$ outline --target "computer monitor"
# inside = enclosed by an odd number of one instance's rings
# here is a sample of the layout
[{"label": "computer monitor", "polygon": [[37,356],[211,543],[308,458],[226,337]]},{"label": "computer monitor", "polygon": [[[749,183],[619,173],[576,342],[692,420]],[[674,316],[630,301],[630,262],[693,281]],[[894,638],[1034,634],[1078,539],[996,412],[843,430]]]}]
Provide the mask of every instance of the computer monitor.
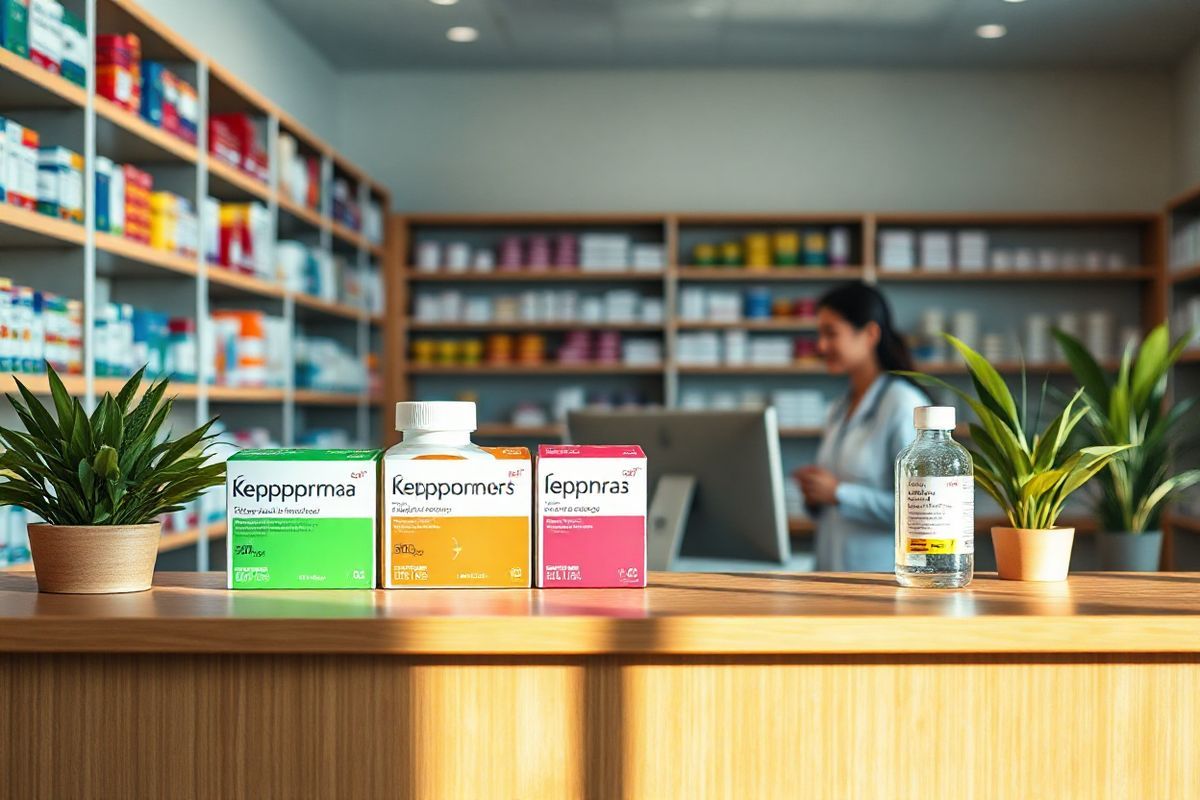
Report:
[{"label": "computer monitor", "polygon": [[777,420],[773,407],[755,411],[690,411],[666,410],[610,411],[581,410],[568,413],[567,439],[576,444],[639,444],[647,455],[648,487],[653,499],[647,521],[648,569],[668,569],[690,559],[755,562],[766,567],[786,565],[790,555]]}]

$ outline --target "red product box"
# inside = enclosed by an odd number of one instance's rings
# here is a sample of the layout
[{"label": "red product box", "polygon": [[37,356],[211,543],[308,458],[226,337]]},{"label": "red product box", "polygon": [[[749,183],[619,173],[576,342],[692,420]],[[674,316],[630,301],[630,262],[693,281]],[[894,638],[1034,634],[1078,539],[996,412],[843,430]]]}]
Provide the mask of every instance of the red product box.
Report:
[{"label": "red product box", "polygon": [[96,71],[97,93],[129,111],[139,112],[141,99],[141,83],[140,66],[141,61],[140,40],[135,34],[101,34],[96,36]]},{"label": "red product box", "polygon": [[250,115],[245,113],[210,114],[209,125],[210,152],[215,156],[264,182],[268,181],[267,164],[267,155],[261,143],[261,137],[258,125]]}]

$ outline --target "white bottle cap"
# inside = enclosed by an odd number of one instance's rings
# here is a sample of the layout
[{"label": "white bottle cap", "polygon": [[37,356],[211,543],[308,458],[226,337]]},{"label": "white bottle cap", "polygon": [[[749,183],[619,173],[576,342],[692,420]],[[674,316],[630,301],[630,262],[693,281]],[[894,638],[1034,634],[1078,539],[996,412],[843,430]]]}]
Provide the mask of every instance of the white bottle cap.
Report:
[{"label": "white bottle cap", "polygon": [[476,430],[476,406],[475,402],[459,401],[428,401],[424,402],[397,402],[396,407],[396,431],[461,431],[472,432]]},{"label": "white bottle cap", "polygon": [[954,430],[956,423],[956,409],[951,406],[926,406],[914,408],[914,426],[919,430]]}]

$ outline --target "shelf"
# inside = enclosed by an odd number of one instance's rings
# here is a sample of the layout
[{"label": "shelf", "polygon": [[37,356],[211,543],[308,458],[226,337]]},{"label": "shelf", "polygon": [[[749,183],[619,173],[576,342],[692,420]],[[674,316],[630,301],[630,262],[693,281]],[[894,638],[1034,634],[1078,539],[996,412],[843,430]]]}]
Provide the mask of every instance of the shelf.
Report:
[{"label": "shelf", "polygon": [[[50,392],[48,377],[44,374],[26,373],[0,372],[0,392],[17,394],[16,380],[20,380],[25,387],[35,394],[49,396]],[[84,375],[59,375],[63,383],[72,396],[83,396],[86,391],[86,381]],[[7,408],[7,403],[2,404]]]},{"label": "shelf", "polygon": [[704,267],[682,266],[674,272],[681,281],[706,282],[751,282],[765,281],[802,282],[809,281],[824,282],[852,280],[861,280],[864,276],[864,270],[860,267],[774,267],[767,269],[752,269],[744,267]]},{"label": "shelf", "polygon": [[802,331],[815,331],[817,326],[815,319],[789,318],[779,318],[766,320],[745,320],[733,322],[694,321],[682,322],[677,323],[677,329],[681,331],[698,330],[743,330],[753,332],[779,332]]},{"label": "shelf", "polygon": [[901,226],[926,226],[933,225],[982,227],[997,226],[1013,227],[1018,226],[1038,227],[1049,226],[1067,227],[1072,226],[1141,225],[1155,223],[1160,219],[1156,212],[1136,211],[1105,211],[1093,212],[1059,211],[1041,212],[1037,211],[1021,212],[936,212],[899,212],[875,214],[875,221],[878,228]]},{"label": "shelf", "polygon": [[68,244],[75,245],[83,245],[86,240],[86,232],[84,226],[76,223],[41,214],[37,212],[0,202],[0,245],[17,247],[24,246],[39,246]]},{"label": "shelf", "polygon": [[82,109],[86,105],[87,95],[86,90],[57,75],[51,73],[27,59],[0,47],[0,105],[4,111],[15,108],[25,109],[30,108],[74,106]]},{"label": "shelf", "polygon": [[163,269],[194,277],[198,272],[198,263],[196,257],[190,257],[169,253],[153,248],[148,245],[108,233],[95,232],[95,240],[97,250],[142,264]]},{"label": "shelf", "polygon": [[320,390],[296,389],[294,393],[294,402],[298,404],[311,405],[336,406],[357,407],[363,400],[363,396],[358,393],[318,391]]},{"label": "shelf", "polygon": [[826,368],[819,362],[796,362],[786,365],[677,365],[679,374],[696,375],[742,375],[746,376],[761,375],[827,375]]},{"label": "shelf", "polygon": [[1171,514],[1169,517],[1169,525],[1171,528],[1196,534],[1200,534],[1200,517],[1193,517],[1180,514]]},{"label": "shelf", "polygon": [[572,322],[458,322],[438,323],[413,321],[408,325],[411,331],[431,332],[522,331],[536,332],[545,331],[566,331],[575,329],[655,332],[663,332],[664,326],[660,323],[603,323],[576,321]]},{"label": "shelf", "polygon": [[283,402],[285,397],[284,389],[263,387],[238,387],[210,386],[207,393],[208,399],[214,402],[243,403],[259,403],[266,404]]},{"label": "shelf", "polygon": [[[165,396],[187,401],[194,400],[199,397],[199,384],[170,381],[168,388]],[[106,392],[116,396],[128,380],[127,378],[113,377],[96,377],[94,381],[94,389],[96,397],[100,399]],[[139,388],[138,397],[155,383],[156,379],[144,378]]]},{"label": "shelf", "polygon": [[[162,535],[157,548],[160,553],[175,551],[197,544],[202,536],[199,528],[182,532]],[[209,524],[206,530],[208,541],[223,539],[226,534],[226,526],[225,521]]]},{"label": "shelf", "polygon": [[1196,281],[1200,281],[1200,263],[1181,269],[1172,269],[1168,268],[1168,278],[1172,283],[1177,285]]},{"label": "shelf", "polygon": [[[1019,362],[993,362],[992,366],[1002,375],[1020,375],[1023,368],[1028,375],[1035,376],[1050,374],[1056,374],[1071,375],[1070,365],[1066,363],[1023,364]],[[933,364],[917,364],[915,370],[931,375],[964,375],[969,374],[965,364],[948,362]],[[1101,366],[1109,371],[1115,371],[1120,366],[1115,363],[1108,363]]]},{"label": "shelf", "polygon": [[282,285],[253,276],[240,273],[218,265],[209,264],[207,270],[207,279],[209,283],[231,288],[239,291],[264,297],[277,298],[282,299],[287,293]]},{"label": "shelf", "polygon": [[979,282],[1036,283],[1091,281],[1089,282],[1141,282],[1154,281],[1158,272],[1153,268],[1140,267],[1115,271],[1061,270],[1043,272],[1001,272],[923,271],[919,268],[913,272],[891,272],[880,269],[877,275],[880,283],[924,282],[962,282],[966,283]]},{"label": "shelf", "polygon": [[296,305],[312,311],[356,321],[363,320],[366,316],[366,312],[359,308],[347,304],[325,300],[314,296],[302,293],[294,293],[292,297]]},{"label": "shelf", "polygon": [[584,364],[580,365],[551,363],[532,365],[514,363],[500,366],[487,365],[471,366],[409,365],[408,372],[414,375],[441,375],[459,377],[525,375],[661,375],[663,369],[662,365],[648,366],[627,366],[619,364]]},{"label": "shelf", "polygon": [[421,272],[411,268],[404,268],[404,274],[409,282],[453,283],[460,282],[502,283],[507,282],[601,282],[616,281],[661,283],[666,275],[661,272],[556,270],[534,271],[511,271],[499,270],[481,273],[473,272],[454,273],[448,272]]},{"label": "shelf", "polygon": [[359,233],[352,230],[338,221],[332,221],[331,224],[332,231],[335,237],[355,248],[366,248],[367,244],[364,237]]},{"label": "shelf", "polygon": [[1189,350],[1181,354],[1178,363],[1189,364],[1200,364],[1200,350]]},{"label": "shelf", "polygon": [[502,423],[480,424],[474,434],[479,437],[494,438],[531,439],[560,438],[565,434],[565,425],[551,424],[536,426],[525,426]]},{"label": "shelf", "polygon": [[270,190],[267,184],[228,164],[213,157],[209,157],[206,162],[210,180],[209,194],[223,200],[240,200],[248,196],[266,203],[270,201]]},{"label": "shelf", "polygon": [[285,195],[281,193],[276,198],[280,210],[298,219],[319,230],[325,229],[330,226],[329,220],[322,216],[319,212],[304,205],[297,203]]},{"label": "shelf", "polygon": [[116,136],[111,139],[98,133],[98,149],[100,153],[118,161],[176,159],[195,165],[198,161],[198,151],[196,147],[149,123],[136,114],[121,107],[104,97],[96,96],[94,100],[96,114],[98,118],[107,120],[119,129],[133,136],[136,141],[131,142],[124,137]]},{"label": "shelf", "polygon": [[821,427],[780,427],[779,432],[780,438],[791,439],[813,439],[822,437],[825,432],[825,428]]}]

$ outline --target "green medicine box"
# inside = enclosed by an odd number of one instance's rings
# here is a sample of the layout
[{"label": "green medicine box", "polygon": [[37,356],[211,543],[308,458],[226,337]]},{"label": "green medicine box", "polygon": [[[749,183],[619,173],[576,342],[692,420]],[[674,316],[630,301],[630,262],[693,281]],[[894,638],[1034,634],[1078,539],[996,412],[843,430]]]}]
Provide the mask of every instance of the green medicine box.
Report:
[{"label": "green medicine box", "polygon": [[28,34],[29,0],[0,0],[0,45],[24,58],[29,58]]},{"label": "green medicine box", "polygon": [[379,450],[328,450],[278,449],[274,450],[243,450],[230,457],[227,467],[227,587],[233,589],[334,589],[373,588],[376,584],[376,534],[379,504]]}]

